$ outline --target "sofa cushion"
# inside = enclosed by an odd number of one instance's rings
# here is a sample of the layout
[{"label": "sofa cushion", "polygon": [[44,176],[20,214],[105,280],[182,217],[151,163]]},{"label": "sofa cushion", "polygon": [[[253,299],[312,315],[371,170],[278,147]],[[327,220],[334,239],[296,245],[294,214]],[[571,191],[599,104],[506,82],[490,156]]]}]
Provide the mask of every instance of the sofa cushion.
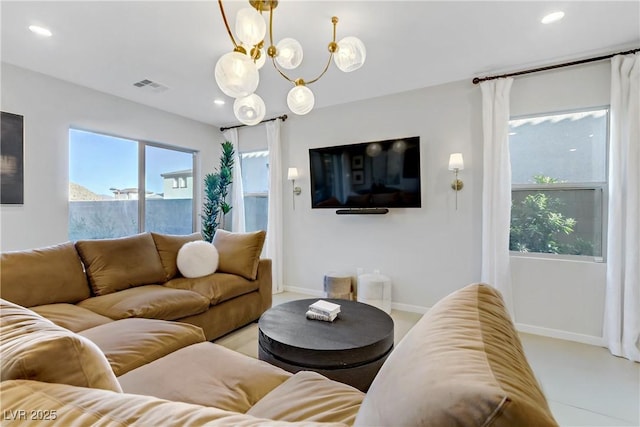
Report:
[{"label": "sofa cushion", "polygon": [[204,335],[201,328],[188,324],[150,319],[133,318],[119,320],[83,331],[79,334],[89,339],[96,344],[105,355],[117,377],[132,370],[186,346],[205,341]]},{"label": "sofa cushion", "polygon": [[91,328],[107,323],[113,322],[113,320],[105,316],[103,316],[80,306],[71,304],[50,304],[31,307],[32,310],[56,324],[71,331],[76,332]]},{"label": "sofa cushion", "polygon": [[259,260],[266,236],[266,232],[262,230],[248,233],[235,233],[226,231],[222,229],[217,229],[212,242],[218,250],[219,258],[218,271],[242,276],[250,280],[256,280]]},{"label": "sofa cushion", "polygon": [[157,252],[158,252],[164,269],[166,274],[166,280],[170,280],[180,274],[177,267],[177,255],[179,250],[185,243],[202,240],[202,237],[200,233],[194,233],[187,235],[171,235],[151,232],[152,237],[156,246]]},{"label": "sofa cushion", "polygon": [[247,414],[262,418],[284,421],[338,422],[352,425],[354,422],[364,396],[362,392],[348,385],[333,381],[317,373],[309,371],[302,371],[297,373],[264,397],[249,410]]},{"label": "sofa cushion", "polygon": [[508,315],[499,292],[487,285],[475,284],[457,291],[438,302],[409,332],[390,355],[378,373],[364,399],[354,425],[409,425],[436,426],[455,425],[474,426],[557,426],[542,392],[527,361],[518,336]]},{"label": "sofa cushion", "polygon": [[165,272],[153,239],[149,232],[121,238],[94,240],[81,240],[76,242],[76,247],[81,257],[86,269],[90,284],[95,295],[105,295],[132,287],[148,284],[161,283],[165,281]]},{"label": "sofa cushion", "polygon": [[216,247],[211,243],[204,241],[195,241],[186,243],[180,248],[176,261],[180,272],[184,277],[195,278],[206,276],[212,274],[217,270],[219,257]]},{"label": "sofa cushion", "polygon": [[259,284],[257,281],[250,280],[238,275],[223,273],[216,273],[211,275],[199,278],[193,278],[177,277],[165,283],[164,286],[172,288],[190,290],[198,293],[209,299],[211,305],[215,305],[244,294],[258,290]]},{"label": "sofa cushion", "polygon": [[291,376],[291,374],[279,368],[209,342],[205,342],[186,347],[119,377],[123,390],[128,393],[151,395],[165,399],[211,406],[226,410],[244,413],[264,396]]},{"label": "sofa cushion", "polygon": [[207,310],[209,306],[209,300],[196,292],[170,288],[158,285],[145,285],[101,296],[93,297],[80,302],[79,306],[116,320],[133,317],[168,320],[174,320],[201,313]]},{"label": "sofa cushion", "polygon": [[[22,426],[40,426],[45,425],[76,426],[165,426],[194,427],[198,426],[235,427],[285,427],[289,426],[310,427],[346,427],[345,424],[296,423],[278,422],[214,408],[178,402],[173,402],[149,396],[142,396],[57,384],[50,384],[32,381],[5,381],[0,384],[4,416],[19,418],[21,410],[27,412],[24,420],[16,419],[14,424]],[[30,417],[30,410],[35,410],[40,417],[55,417],[55,422]],[[9,422],[6,417],[2,423]]]},{"label": "sofa cushion", "polygon": [[63,244],[37,249],[2,253],[0,260],[1,267],[0,271],[1,293],[2,298],[25,307],[57,303],[74,303],[90,297],[90,291],[80,258],[73,244],[69,242]]},{"label": "sofa cushion", "polygon": [[4,300],[0,300],[0,369],[2,381],[14,379],[25,379],[74,385],[83,387],[107,389],[120,392],[121,388],[107,360],[98,347],[89,340],[57,325],[32,311]]}]

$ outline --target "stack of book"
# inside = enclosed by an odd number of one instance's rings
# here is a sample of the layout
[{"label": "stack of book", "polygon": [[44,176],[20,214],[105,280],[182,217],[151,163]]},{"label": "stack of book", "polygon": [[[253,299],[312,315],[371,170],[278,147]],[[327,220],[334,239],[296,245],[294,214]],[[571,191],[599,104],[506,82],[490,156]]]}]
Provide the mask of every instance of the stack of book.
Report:
[{"label": "stack of book", "polygon": [[306,317],[309,319],[326,321],[333,322],[337,316],[340,311],[340,305],[336,304],[323,300],[319,300],[314,303],[310,305],[308,310],[306,313]]}]

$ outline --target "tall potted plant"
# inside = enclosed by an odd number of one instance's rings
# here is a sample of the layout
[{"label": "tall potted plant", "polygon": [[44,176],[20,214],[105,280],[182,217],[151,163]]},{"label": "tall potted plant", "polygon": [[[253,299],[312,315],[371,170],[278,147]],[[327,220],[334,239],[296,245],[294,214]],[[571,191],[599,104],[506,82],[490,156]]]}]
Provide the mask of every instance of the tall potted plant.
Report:
[{"label": "tall potted plant", "polygon": [[231,142],[226,141],[221,144],[222,150],[219,169],[213,173],[207,174],[204,180],[204,189],[205,195],[203,207],[203,213],[201,214],[202,224],[202,234],[204,241],[212,242],[217,227],[224,227],[224,216],[231,210],[231,206],[227,201],[229,187],[232,183],[232,177],[234,149]]}]

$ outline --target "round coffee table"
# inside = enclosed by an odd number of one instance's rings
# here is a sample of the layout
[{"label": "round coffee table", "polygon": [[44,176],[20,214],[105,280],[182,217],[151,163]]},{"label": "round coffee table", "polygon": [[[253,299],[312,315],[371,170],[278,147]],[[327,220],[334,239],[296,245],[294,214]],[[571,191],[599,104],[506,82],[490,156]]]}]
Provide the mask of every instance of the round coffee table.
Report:
[{"label": "round coffee table", "polygon": [[303,370],[315,371],[327,377],[353,386],[363,391],[367,390],[381,366],[393,348],[394,340],[394,324],[392,318],[382,310],[370,305],[353,301],[338,299],[323,299],[341,305],[341,312],[333,322],[306,319],[305,314],[309,306],[319,299],[303,299],[280,304],[266,311],[259,319],[258,355],[260,359],[293,373]]}]

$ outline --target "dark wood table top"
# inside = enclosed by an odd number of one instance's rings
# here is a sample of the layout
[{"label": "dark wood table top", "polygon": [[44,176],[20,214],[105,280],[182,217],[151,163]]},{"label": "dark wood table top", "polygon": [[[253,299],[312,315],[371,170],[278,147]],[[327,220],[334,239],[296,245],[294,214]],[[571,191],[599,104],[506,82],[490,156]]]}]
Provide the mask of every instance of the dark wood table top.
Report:
[{"label": "dark wood table top", "polygon": [[[353,301],[338,299],[315,298],[287,302],[274,307],[266,311],[259,320],[259,343],[262,348],[278,359],[304,367],[315,368],[343,368],[365,364],[385,356],[393,348],[394,323],[390,316],[382,310],[370,305]],[[309,305],[318,300],[322,299],[341,305],[341,312],[333,322],[307,319],[305,315]]]}]

